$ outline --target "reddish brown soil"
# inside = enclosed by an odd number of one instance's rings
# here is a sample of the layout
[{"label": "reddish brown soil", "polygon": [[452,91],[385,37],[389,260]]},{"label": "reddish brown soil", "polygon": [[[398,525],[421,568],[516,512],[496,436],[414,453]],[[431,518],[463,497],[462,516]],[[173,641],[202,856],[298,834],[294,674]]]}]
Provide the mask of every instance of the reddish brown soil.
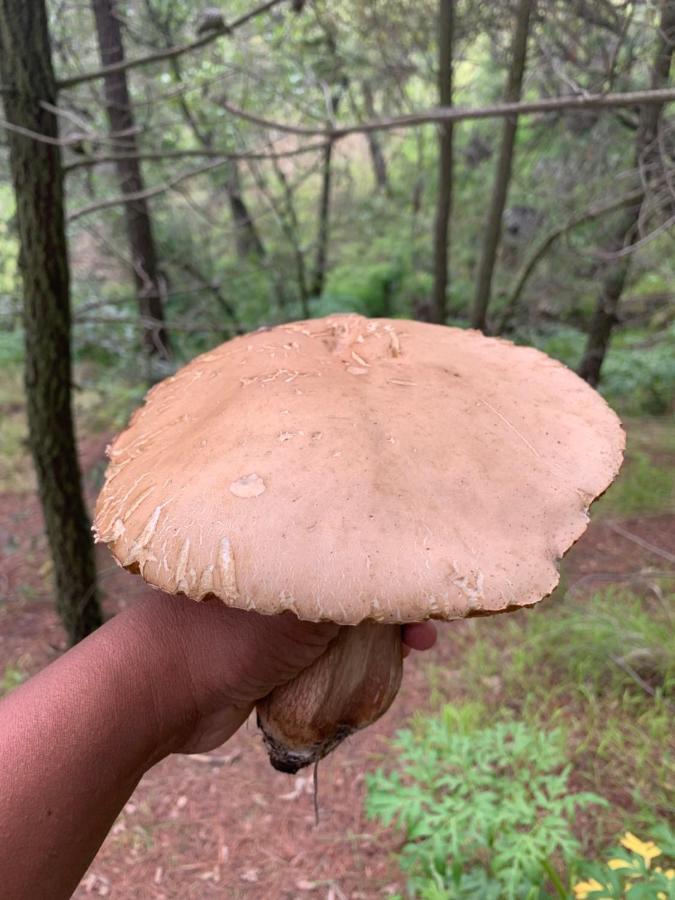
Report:
[{"label": "reddish brown soil", "polygon": [[[288,777],[274,772],[269,765],[252,722],[220,750],[206,756],[169,758],[147,775],[124,810],[75,896],[108,896],[124,900],[152,898],[294,898],[317,897],[333,900],[385,897],[405,887],[395,856],[399,837],[367,820],[363,811],[366,772],[374,770],[380,760],[394,761],[386,740],[428,701],[430,668],[443,664],[443,690],[460,692],[460,673],[453,667],[453,648],[486,624],[475,620],[444,627],[437,647],[428,654],[407,660],[405,682],[393,709],[378,724],[350,740],[320,765],[320,825],[314,823],[311,772]],[[0,679],[7,666],[34,673],[63,649],[63,634],[52,608],[45,541],[36,497],[24,495],[0,496]],[[675,515],[621,522],[620,528],[657,549],[649,549],[614,531],[608,522],[594,523],[568,556],[564,575],[568,589],[594,589],[609,581],[649,582],[654,573],[670,566],[659,550],[675,554]],[[116,568],[105,551],[99,551],[99,567],[109,612],[131,601],[142,589],[139,580]],[[105,440],[89,440],[81,449],[88,493],[93,496]]]}]

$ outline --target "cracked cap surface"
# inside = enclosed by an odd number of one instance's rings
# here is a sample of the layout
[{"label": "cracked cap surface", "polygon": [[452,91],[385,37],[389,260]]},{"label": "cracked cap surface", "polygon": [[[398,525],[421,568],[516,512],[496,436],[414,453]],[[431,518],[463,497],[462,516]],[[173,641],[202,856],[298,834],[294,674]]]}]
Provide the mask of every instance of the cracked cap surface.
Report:
[{"label": "cracked cap surface", "polygon": [[567,368],[538,351],[470,331],[403,320],[373,319],[349,314],[294,323],[238,337],[201,356],[151,390],[130,423],[109,448],[110,465],[96,506],[95,538],[108,544],[116,560],[158,588],[198,600],[214,594],[229,605],[266,613],[293,611],[301,618],[355,624],[367,618],[391,623],[494,613],[533,604],[551,592],[559,580],[557,562],[588,525],[588,505],[608,487],[620,468],[625,437],[618,419],[599,394]]}]

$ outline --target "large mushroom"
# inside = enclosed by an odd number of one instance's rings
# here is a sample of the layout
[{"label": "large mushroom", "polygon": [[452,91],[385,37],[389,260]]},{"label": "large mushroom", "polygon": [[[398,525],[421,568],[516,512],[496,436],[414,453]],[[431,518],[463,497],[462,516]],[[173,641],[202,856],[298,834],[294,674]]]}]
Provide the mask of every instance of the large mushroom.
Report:
[{"label": "large mushroom", "polygon": [[475,332],[402,320],[370,319],[351,314],[289,324],[238,337],[199,357],[150,391],[143,406],[109,449],[110,463],[96,509],[95,536],[108,544],[117,562],[160,589],[200,601],[216,597],[231,606],[273,615],[288,610],[309,621],[329,620],[345,626],[317,664],[258,704],[258,717],[273,766],[292,772],[324,756],[347,735],[377,719],[393,701],[401,680],[400,624],[429,618],[448,619],[505,612],[533,605],[553,590],[559,579],[557,562],[587,527],[589,504],[607,488],[619,470],[625,438],[619,421],[600,396],[570,370],[540,352]]}]

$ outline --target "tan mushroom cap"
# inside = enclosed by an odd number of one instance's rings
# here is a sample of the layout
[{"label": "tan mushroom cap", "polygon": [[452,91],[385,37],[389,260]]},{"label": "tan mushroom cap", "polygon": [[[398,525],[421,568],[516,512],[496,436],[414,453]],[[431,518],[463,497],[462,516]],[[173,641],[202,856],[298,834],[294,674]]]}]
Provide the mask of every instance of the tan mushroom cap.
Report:
[{"label": "tan mushroom cap", "polygon": [[533,604],[552,591],[559,579],[556,563],[587,527],[589,504],[608,487],[620,468],[625,437],[618,419],[601,397],[570,370],[538,351],[469,331],[402,320],[368,319],[352,314],[289,324],[234,339],[201,356],[150,391],[144,404],[109,450],[110,466],[97,504],[95,531],[121,565],[138,572],[152,585],[199,600],[213,594],[232,606],[273,614],[290,609],[302,619],[354,624],[368,618],[391,623],[494,613]]}]

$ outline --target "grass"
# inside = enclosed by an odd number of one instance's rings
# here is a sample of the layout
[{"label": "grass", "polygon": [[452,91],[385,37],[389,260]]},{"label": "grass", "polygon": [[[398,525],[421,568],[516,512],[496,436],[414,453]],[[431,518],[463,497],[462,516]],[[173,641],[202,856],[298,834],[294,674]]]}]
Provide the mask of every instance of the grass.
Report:
[{"label": "grass", "polygon": [[459,624],[459,646],[453,656],[453,671],[449,673],[437,666],[431,673],[432,701],[441,706],[449,700],[465,705],[472,720],[476,709],[486,709],[485,722],[516,720],[545,732],[562,727],[567,735],[566,755],[572,765],[572,788],[595,793],[608,800],[608,808],[595,810],[592,816],[580,816],[575,828],[586,854],[595,855],[625,829],[647,834],[668,817],[675,801],[675,748],[671,729],[675,707],[675,609],[672,603],[673,582],[664,580],[656,592],[644,597],[616,585],[584,599],[577,595],[553,598],[533,610],[516,613],[503,619]]},{"label": "grass", "polygon": [[1,678],[0,679],[0,697],[5,695],[18,686],[28,677],[26,672],[16,666],[7,665]]},{"label": "grass", "polygon": [[620,518],[675,511],[675,422],[667,419],[646,418],[626,421],[627,445],[625,461],[619,476],[609,491],[593,507],[593,515]]}]

